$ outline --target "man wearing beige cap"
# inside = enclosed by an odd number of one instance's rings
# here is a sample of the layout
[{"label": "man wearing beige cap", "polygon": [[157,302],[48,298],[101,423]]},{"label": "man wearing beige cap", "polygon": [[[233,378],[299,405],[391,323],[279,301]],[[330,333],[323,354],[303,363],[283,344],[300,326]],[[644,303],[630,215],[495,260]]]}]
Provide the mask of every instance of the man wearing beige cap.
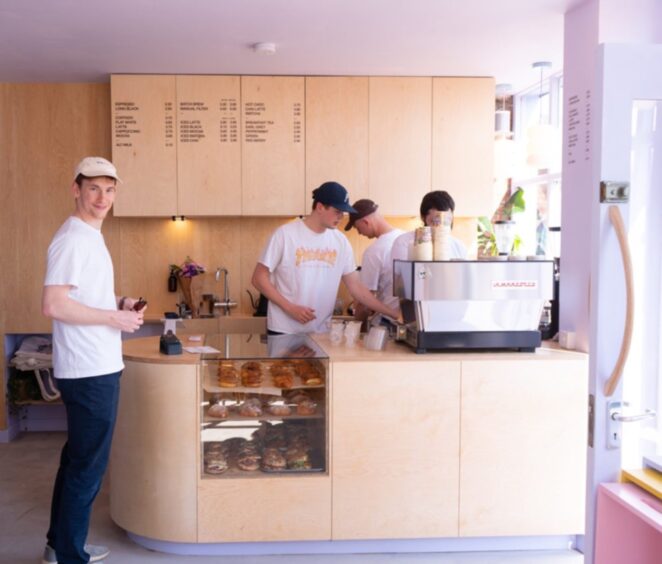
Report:
[{"label": "man wearing beige cap", "polygon": [[110,551],[105,547],[86,544],[92,504],[99,490],[107,465],[119,398],[119,380],[123,367],[121,341],[121,331],[134,332],[143,324],[143,310],[133,311],[136,299],[115,296],[113,266],[101,232],[102,223],[113,204],[119,179],[114,165],[102,157],[87,157],[78,164],[71,187],[76,209],[56,233],[48,249],[47,267],[42,297],[42,313],[53,320],[53,356],[54,374],[67,414],[68,439],[63,447],[53,492],[50,523],[42,563],[70,564],[101,561]]},{"label": "man wearing beige cap", "polygon": [[[344,231],[348,231],[354,226],[361,235],[371,239],[376,239],[364,252],[362,260],[360,275],[361,280],[368,289],[374,292],[378,300],[388,306],[395,309],[399,309],[399,299],[393,296],[392,262],[390,258],[392,245],[395,240],[404,231],[392,227],[381,214],[378,210],[378,205],[370,199],[359,199],[353,205],[355,212],[349,214],[349,219]],[[359,319],[366,319],[371,311],[358,302],[355,315]]]}]

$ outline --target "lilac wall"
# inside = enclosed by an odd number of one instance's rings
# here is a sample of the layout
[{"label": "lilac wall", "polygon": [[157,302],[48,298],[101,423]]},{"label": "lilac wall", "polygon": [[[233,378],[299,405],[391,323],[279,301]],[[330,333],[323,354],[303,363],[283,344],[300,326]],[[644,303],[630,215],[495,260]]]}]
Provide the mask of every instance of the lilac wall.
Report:
[{"label": "lilac wall", "polygon": [[562,198],[562,232],[560,296],[560,330],[575,331],[577,350],[588,351],[589,333],[589,285],[590,279],[592,231],[591,227],[592,201],[595,191],[593,184],[594,150],[593,144],[598,123],[593,117],[595,98],[596,71],[598,56],[598,3],[593,1],[583,5],[567,13],[565,19],[564,46],[564,106],[563,129]]}]

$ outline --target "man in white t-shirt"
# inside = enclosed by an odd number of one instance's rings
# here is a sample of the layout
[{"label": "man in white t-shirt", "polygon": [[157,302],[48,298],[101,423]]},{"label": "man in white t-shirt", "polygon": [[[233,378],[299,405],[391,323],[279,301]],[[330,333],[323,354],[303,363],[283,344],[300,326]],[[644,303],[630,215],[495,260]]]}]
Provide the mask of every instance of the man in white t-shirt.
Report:
[{"label": "man in white t-shirt", "polygon": [[336,182],[326,182],[313,191],[313,211],[303,219],[299,219],[279,227],[271,237],[260,257],[253,274],[252,284],[269,299],[267,326],[270,333],[292,334],[297,333],[325,332],[329,330],[328,323],[332,315],[341,278],[355,300],[378,312],[397,317],[398,312],[378,301],[360,280],[355,266],[352,249],[346,237],[336,230],[344,214],[356,211],[349,204],[349,197],[344,187]]},{"label": "man in white t-shirt", "polygon": [[143,324],[143,310],[132,311],[137,299],[115,296],[113,266],[101,230],[103,221],[113,205],[118,177],[114,165],[102,157],[86,157],[76,168],[72,188],[76,209],[58,230],[49,247],[46,273],[42,297],[42,313],[53,320],[53,354],[54,374],[67,414],[68,439],[63,447],[53,493],[50,523],[43,558],[44,563],[68,564],[100,561],[110,553],[106,547],[86,544],[92,504],[99,490],[107,465],[119,398],[119,381],[123,366],[121,340],[121,331],[134,332]]},{"label": "man in white t-shirt", "polygon": [[[437,190],[427,193],[423,198],[420,205],[420,216],[425,226],[432,226],[434,216],[440,212],[454,212],[455,206],[455,202],[448,192]],[[403,260],[411,260],[411,255],[414,243],[415,235],[414,230],[403,234],[396,238],[392,246],[391,257],[391,262],[396,259]],[[463,243],[455,237],[451,237],[450,245],[451,259],[467,259],[467,250]]]},{"label": "man in white t-shirt", "polygon": [[[352,205],[357,212],[349,214],[349,219],[344,231],[348,231],[354,226],[361,235],[371,239],[377,239],[363,253],[360,275],[361,280],[376,296],[378,300],[390,307],[395,309],[399,308],[399,299],[393,295],[393,277],[391,255],[391,249],[394,241],[404,231],[392,227],[381,214],[378,210],[378,206],[372,199],[359,199]],[[362,320],[366,319],[371,312],[360,303],[356,308],[355,317]]]}]

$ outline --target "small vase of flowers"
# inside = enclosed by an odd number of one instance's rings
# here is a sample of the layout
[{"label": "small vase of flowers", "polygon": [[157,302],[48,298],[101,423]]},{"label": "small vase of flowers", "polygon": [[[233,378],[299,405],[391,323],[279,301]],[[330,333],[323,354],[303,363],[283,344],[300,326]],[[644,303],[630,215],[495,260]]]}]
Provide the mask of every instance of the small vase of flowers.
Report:
[{"label": "small vase of flowers", "polygon": [[191,259],[188,255],[185,260],[181,265],[171,264],[170,266],[171,272],[177,276],[179,280],[179,285],[182,291],[184,301],[187,305],[191,312],[192,317],[196,318],[199,317],[200,311],[202,288],[202,280],[200,275],[206,272],[205,267]]}]

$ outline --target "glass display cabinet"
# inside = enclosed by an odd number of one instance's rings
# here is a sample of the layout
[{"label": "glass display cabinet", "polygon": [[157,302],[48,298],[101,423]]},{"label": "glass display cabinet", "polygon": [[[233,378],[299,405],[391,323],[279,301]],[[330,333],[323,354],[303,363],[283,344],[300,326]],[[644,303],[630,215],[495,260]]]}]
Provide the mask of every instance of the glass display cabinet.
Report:
[{"label": "glass display cabinet", "polygon": [[327,473],[328,446],[327,397],[328,357],[314,341],[305,335],[220,334],[207,336],[205,345],[216,350],[202,354],[200,408],[201,436],[201,477],[206,479],[286,475],[306,473]]}]

